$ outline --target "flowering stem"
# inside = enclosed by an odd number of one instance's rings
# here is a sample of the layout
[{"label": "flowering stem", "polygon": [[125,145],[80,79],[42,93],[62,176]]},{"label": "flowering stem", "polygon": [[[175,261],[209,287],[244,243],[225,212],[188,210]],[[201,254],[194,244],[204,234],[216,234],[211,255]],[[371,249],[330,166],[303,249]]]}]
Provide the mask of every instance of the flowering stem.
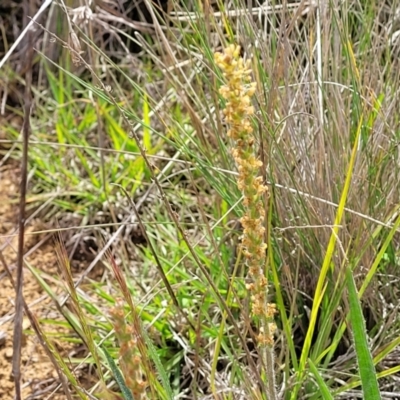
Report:
[{"label": "flowering stem", "polygon": [[250,61],[244,62],[240,55],[240,50],[238,46],[231,45],[222,53],[215,53],[215,62],[222,70],[227,83],[220,88],[220,93],[227,101],[224,113],[226,122],[230,125],[227,135],[236,142],[232,154],[238,167],[238,187],[244,197],[243,204],[245,212],[240,221],[243,227],[243,235],[242,242],[250,283],[246,286],[251,295],[252,305],[252,316],[259,321],[260,328],[257,340],[261,353],[263,364],[266,368],[268,400],[277,400],[275,385],[274,355],[273,350],[274,340],[273,336],[276,326],[273,320],[276,309],[275,304],[268,303],[267,299],[268,291],[268,281],[264,273],[267,246],[264,239],[265,233],[264,221],[265,213],[263,202],[263,194],[269,190],[263,183],[259,171],[263,164],[255,155],[254,145],[255,140],[250,119],[254,112],[250,101],[256,90],[256,84],[251,81]]}]

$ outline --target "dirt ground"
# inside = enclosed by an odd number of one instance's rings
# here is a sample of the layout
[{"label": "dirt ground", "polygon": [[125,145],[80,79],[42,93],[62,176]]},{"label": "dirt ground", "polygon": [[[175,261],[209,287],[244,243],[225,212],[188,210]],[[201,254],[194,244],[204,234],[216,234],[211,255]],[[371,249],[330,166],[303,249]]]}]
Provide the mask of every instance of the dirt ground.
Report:
[{"label": "dirt ground", "polygon": [[[24,336],[24,342],[22,350],[22,383],[24,399],[61,399],[66,397],[51,393],[57,388],[57,376],[54,368],[34,334],[29,332],[30,324],[28,319],[24,316],[23,329],[27,332]],[[18,212],[18,189],[19,175],[16,165],[7,164],[0,167],[0,249],[15,278],[15,269],[17,238],[14,234],[16,228]],[[14,398],[14,383],[11,375],[11,367],[13,351],[12,345],[15,293],[9,278],[2,264],[0,264],[0,285],[1,289],[0,302],[0,400],[10,400]],[[46,272],[50,275],[57,274],[57,260],[52,242],[50,240],[40,245],[41,238],[37,235],[27,235],[25,252],[39,245],[27,259],[30,264]],[[54,308],[49,306],[50,302],[37,282],[26,267],[24,273],[24,297],[31,310],[38,319],[48,317]],[[35,230],[35,223],[28,228],[28,232]]]}]

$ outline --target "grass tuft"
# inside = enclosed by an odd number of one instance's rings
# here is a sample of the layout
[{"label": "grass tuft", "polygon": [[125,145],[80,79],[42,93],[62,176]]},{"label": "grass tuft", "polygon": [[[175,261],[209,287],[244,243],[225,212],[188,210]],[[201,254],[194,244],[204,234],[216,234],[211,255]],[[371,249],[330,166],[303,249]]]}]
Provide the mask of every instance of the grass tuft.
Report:
[{"label": "grass tuft", "polygon": [[[62,276],[53,278],[40,271],[40,266],[29,266],[62,317],[40,321],[42,330],[61,324],[72,332],[62,339],[85,346],[86,356],[71,357],[67,364],[59,353],[54,360],[79,396],[105,394],[114,400],[122,395],[158,399],[304,399],[368,397],[365,391],[399,393],[397,352],[400,334],[398,306],[400,254],[399,129],[398,2],[361,1],[278,4],[236,1],[226,2],[168,2],[168,10],[146,1],[143,18],[100,4],[95,8],[58,9],[68,23],[64,30],[38,25],[46,39],[38,44],[33,89],[34,103],[29,153],[29,212],[36,212],[54,230],[63,231],[63,246],[58,248]],[[1,137],[3,160],[21,157],[22,144],[19,130],[11,122],[3,124],[6,138]],[[73,374],[86,363],[98,381],[84,391]],[[19,86],[25,82],[8,65],[0,70],[0,82]],[[21,114],[15,104],[4,102],[4,110],[13,115]]]}]

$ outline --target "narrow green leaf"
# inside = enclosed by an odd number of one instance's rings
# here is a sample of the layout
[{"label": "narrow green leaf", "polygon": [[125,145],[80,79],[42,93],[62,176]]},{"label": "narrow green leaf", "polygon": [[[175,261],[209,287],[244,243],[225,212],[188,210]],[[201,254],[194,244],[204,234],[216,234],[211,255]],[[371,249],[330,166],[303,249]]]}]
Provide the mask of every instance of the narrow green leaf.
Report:
[{"label": "narrow green leaf", "polygon": [[308,359],[308,363],[313,374],[315,378],[321,393],[323,399],[326,400],[333,400],[334,398],[330,392],[328,387],[319,373],[318,369],[312,361],[311,359]]},{"label": "narrow green leaf", "polygon": [[134,400],[134,398],[131,392],[128,387],[127,387],[124,379],[119,369],[113,359],[104,346],[102,346],[102,350],[103,350],[108,363],[111,370],[115,379],[121,390],[123,396],[125,400]]},{"label": "narrow green leaf", "polygon": [[167,395],[168,400],[173,400],[174,398],[172,390],[170,386],[169,380],[165,370],[158,355],[154,346],[152,342],[148,336],[145,330],[143,328],[142,333],[145,340],[148,351],[149,351],[150,357],[154,363],[160,378],[162,386],[165,390],[165,394]]},{"label": "narrow green leaf", "polygon": [[151,139],[151,130],[149,129],[151,121],[150,120],[150,109],[148,101],[147,93],[145,93],[143,103],[143,144],[147,151],[150,151],[152,146]]},{"label": "narrow green leaf", "polygon": [[400,214],[399,214],[390,231],[376,256],[374,261],[370,268],[364,281],[360,289],[359,298],[363,295],[368,286],[376,272],[379,265],[388,247],[392,241],[395,234],[400,226]]},{"label": "narrow green leaf", "polygon": [[353,277],[351,268],[347,268],[346,272],[346,276],[349,299],[350,311],[350,318],[356,353],[362,384],[364,399],[373,400],[380,400],[381,398],[378,384],[376,376],[376,371],[368,345],[366,329],[361,307]]}]

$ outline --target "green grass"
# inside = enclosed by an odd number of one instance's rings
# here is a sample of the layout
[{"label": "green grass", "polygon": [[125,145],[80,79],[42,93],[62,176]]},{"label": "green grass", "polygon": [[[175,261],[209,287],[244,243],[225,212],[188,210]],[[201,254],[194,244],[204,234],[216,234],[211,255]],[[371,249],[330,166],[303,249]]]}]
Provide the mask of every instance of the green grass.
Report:
[{"label": "green grass", "polygon": [[[256,327],[249,317],[249,299],[239,237],[242,206],[222,112],[224,104],[217,91],[224,80],[212,56],[229,42],[241,44],[245,58],[250,60],[257,87],[253,125],[257,134],[255,145],[266,165],[264,173],[270,189],[268,225],[268,270],[271,298],[278,306],[275,354],[278,391],[284,399],[327,399],[363,393],[365,399],[379,398],[379,386],[389,392],[400,392],[396,379],[399,368],[388,361],[400,340],[399,319],[391,304],[397,304],[399,259],[399,157],[397,44],[389,44],[394,30],[382,34],[394,21],[397,2],[384,7],[377,2],[345,2],[338,6],[329,3],[323,15],[313,9],[301,17],[292,7],[283,16],[278,7],[262,18],[250,17],[247,11],[236,17],[227,11],[248,10],[240,1],[212,10],[203,1],[173,8],[181,14],[170,14],[167,30],[156,24],[157,36],[135,35],[142,47],[140,54],[131,55],[136,64],[107,50],[83,24],[79,36],[88,45],[84,57],[90,69],[72,67],[67,49],[54,62],[42,51],[38,65],[47,83],[36,89],[30,152],[32,208],[49,201],[43,216],[53,222],[71,215],[78,216],[82,226],[70,229],[97,237],[100,250],[121,224],[126,224],[122,235],[112,243],[119,269],[114,269],[111,256],[101,258],[106,266],[102,282],[85,279],[85,285],[75,290],[72,281],[67,286],[75,309],[59,308],[77,340],[89,349],[85,363],[94,365],[98,383],[89,393],[127,392],[118,362],[118,347],[109,314],[117,296],[124,298],[127,315],[138,320],[137,333],[145,338],[140,356],[149,358],[149,398],[265,398],[253,340]],[[10,156],[19,158],[19,132],[9,125],[5,131],[16,145]],[[49,295],[58,303],[54,290],[39,270],[33,270]],[[131,242],[140,236],[147,236],[148,244],[136,246]],[[68,378],[73,388],[80,386],[69,372]],[[60,370],[69,368],[59,357]],[[118,384],[106,390],[113,378]],[[42,321],[43,331],[52,324]],[[131,201],[139,208],[136,216]]]}]

